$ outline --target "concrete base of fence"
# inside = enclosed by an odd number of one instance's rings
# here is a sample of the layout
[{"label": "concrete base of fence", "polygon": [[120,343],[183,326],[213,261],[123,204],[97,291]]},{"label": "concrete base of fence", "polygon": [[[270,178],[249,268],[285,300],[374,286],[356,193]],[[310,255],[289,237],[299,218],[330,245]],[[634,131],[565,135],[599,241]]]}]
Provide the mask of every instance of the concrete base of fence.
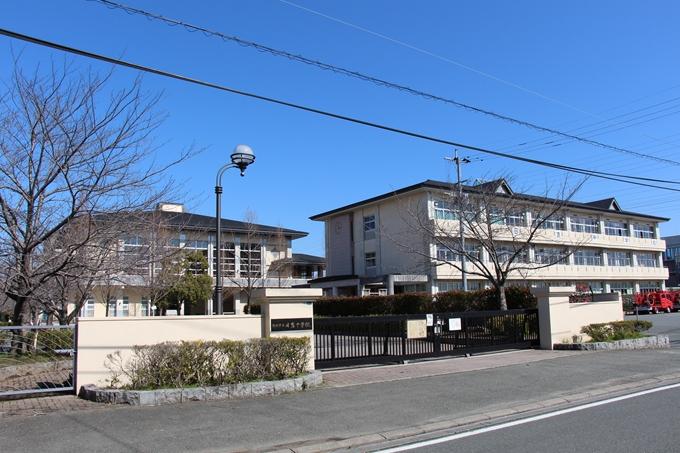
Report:
[{"label": "concrete base of fence", "polygon": [[189,401],[208,401],[230,399],[239,399],[275,395],[300,391],[320,385],[322,381],[321,371],[313,371],[300,377],[274,381],[266,381],[225,385],[221,386],[185,388],[181,389],[164,389],[140,391],[139,390],[107,389],[99,388],[93,385],[82,386],[78,395],[84,399],[97,402],[113,404],[126,404],[136,406],[154,406],[181,403]]},{"label": "concrete base of fence", "polygon": [[621,340],[610,342],[576,343],[568,343],[554,344],[552,349],[559,350],[586,350],[590,351],[605,350],[622,350],[647,349],[670,348],[670,341],[668,335],[658,335],[635,339]]}]

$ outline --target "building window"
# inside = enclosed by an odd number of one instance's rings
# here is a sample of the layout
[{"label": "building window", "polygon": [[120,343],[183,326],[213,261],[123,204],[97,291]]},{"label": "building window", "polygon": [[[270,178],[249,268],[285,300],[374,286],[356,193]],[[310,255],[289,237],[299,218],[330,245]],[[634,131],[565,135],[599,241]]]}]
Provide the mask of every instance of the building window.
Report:
[{"label": "building window", "polygon": [[657,291],[661,290],[661,284],[660,282],[652,281],[640,281],[639,284],[639,289],[641,293]]},{"label": "building window", "polygon": [[622,294],[633,294],[633,284],[630,282],[622,282],[614,281],[610,283],[610,292],[619,292]]},{"label": "building window", "polygon": [[151,309],[151,305],[149,300],[145,297],[141,299],[140,306],[140,315],[145,317],[148,316],[152,316]]},{"label": "building window", "polygon": [[[455,291],[459,291],[463,290],[463,286],[462,281],[450,281],[438,280],[437,283],[437,293]],[[474,291],[479,290],[481,286],[479,281],[468,281],[468,291]]]},{"label": "building window", "polygon": [[[437,259],[441,261],[461,261],[460,254],[455,251],[461,249],[454,245],[448,247],[442,244],[437,244]],[[475,259],[479,260],[480,255],[481,251],[481,247],[473,243],[468,243],[465,244],[466,258],[469,259]]]},{"label": "building window", "polygon": [[449,248],[443,245],[437,245],[437,259],[440,261],[459,261],[459,255],[457,254]]},{"label": "building window", "polygon": [[365,264],[366,268],[372,268],[376,267],[376,253],[374,252],[369,252],[365,253]]},{"label": "building window", "polygon": [[457,219],[457,215],[452,203],[439,200],[434,200],[434,211],[436,219],[447,220],[453,220]]},{"label": "building window", "polygon": [[633,233],[634,237],[639,238],[647,238],[651,239],[655,237],[655,232],[654,226],[645,224],[633,224]]},{"label": "building window", "polygon": [[537,247],[534,251],[534,259],[537,264],[547,265],[551,264],[564,263],[566,262],[567,254],[565,250],[560,248],[548,247]]},{"label": "building window", "polygon": [[582,217],[572,217],[570,220],[571,227],[571,231],[577,232],[590,233],[599,233],[599,224],[598,220],[592,218]]},{"label": "building window", "polygon": [[245,277],[256,278],[261,276],[262,269],[261,268],[261,248],[260,244],[254,243],[249,244],[245,243],[242,243],[240,253],[240,267],[241,277]]},{"label": "building window", "polygon": [[544,229],[559,230],[565,230],[565,221],[564,217],[551,216],[543,220],[538,214],[534,221],[535,225],[540,223],[540,228]]},{"label": "building window", "polygon": [[616,236],[629,236],[628,226],[625,222],[611,221],[605,221],[604,231],[605,235]]},{"label": "building window", "polygon": [[95,313],[95,302],[92,298],[88,298],[84,303],[82,307],[81,308],[79,316],[82,317],[94,317]]},{"label": "building window", "polygon": [[522,249],[518,254],[516,249],[511,246],[500,245],[502,246],[496,246],[495,251],[496,255],[501,263],[507,262],[509,260],[517,253],[512,262],[519,263],[524,263],[528,262],[528,254],[526,248]]},{"label": "building window", "polygon": [[601,266],[602,264],[602,257],[600,252],[595,250],[579,250],[574,253],[574,264],[578,265]]},{"label": "building window", "polygon": [[365,217],[364,215],[363,220],[364,240],[375,239],[376,235],[376,226],[375,215],[370,215]]},{"label": "building window", "polygon": [[[224,243],[224,241],[221,245],[222,252],[221,255],[221,269],[223,277],[235,277],[235,244],[230,242]],[[215,273],[217,268],[216,266],[217,256],[216,251],[213,255],[213,273]]]},{"label": "building window", "polygon": [[631,266],[632,264],[631,257],[630,253],[626,252],[616,251],[610,251],[607,253],[608,263],[609,266]]},{"label": "building window", "polygon": [[127,296],[123,296],[122,300],[110,299],[108,303],[108,317],[125,317],[129,316],[129,301]]},{"label": "building window", "polygon": [[658,261],[653,253],[637,253],[637,265],[641,267],[658,267]]}]

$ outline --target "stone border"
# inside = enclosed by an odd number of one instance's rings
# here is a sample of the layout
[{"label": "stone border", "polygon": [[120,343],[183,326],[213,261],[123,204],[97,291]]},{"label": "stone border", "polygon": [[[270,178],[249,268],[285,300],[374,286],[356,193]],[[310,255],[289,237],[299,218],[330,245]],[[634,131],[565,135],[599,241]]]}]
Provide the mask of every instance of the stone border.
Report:
[{"label": "stone border", "polygon": [[312,371],[300,377],[274,381],[263,381],[247,383],[232,384],[220,386],[149,390],[144,391],[117,389],[105,389],[90,385],[82,386],[79,393],[80,397],[87,400],[103,403],[116,404],[126,404],[134,406],[155,406],[179,403],[190,401],[209,401],[229,399],[240,399],[276,395],[301,391],[320,385],[322,381],[322,375],[320,371]]},{"label": "stone border", "polygon": [[573,350],[588,351],[611,350],[624,350],[647,349],[670,348],[670,341],[668,335],[657,335],[634,339],[621,340],[610,342],[579,343],[553,344],[553,349],[558,350]]}]

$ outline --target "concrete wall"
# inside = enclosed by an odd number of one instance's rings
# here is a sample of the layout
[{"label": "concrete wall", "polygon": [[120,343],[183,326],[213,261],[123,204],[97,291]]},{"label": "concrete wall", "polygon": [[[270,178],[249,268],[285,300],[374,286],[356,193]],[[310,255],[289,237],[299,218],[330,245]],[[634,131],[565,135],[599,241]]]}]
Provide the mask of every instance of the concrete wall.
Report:
[{"label": "concrete wall", "polygon": [[[623,320],[623,311],[621,295],[617,293],[605,294],[594,294],[594,302],[584,303],[569,303],[569,295],[575,293],[576,287],[560,287],[538,288],[532,290],[538,301],[541,349],[553,349],[553,345],[565,341],[571,341],[574,335],[581,335],[581,328],[589,324],[610,322]],[[584,336],[584,340],[588,340],[588,336]]]},{"label": "concrete wall", "polygon": [[160,317],[138,318],[77,318],[77,348],[75,378],[75,389],[87,384],[106,385],[106,379],[110,378],[110,373],[105,365],[107,355],[120,351],[124,360],[130,359],[132,346],[139,345],[150,345],[168,341],[215,340],[229,339],[234,340],[243,340],[261,337],[261,316],[257,315],[238,316],[234,315],[220,316]]},{"label": "concrete wall", "polygon": [[98,318],[78,318],[76,325],[76,367],[74,375],[76,389],[88,384],[106,386],[111,375],[106,365],[108,355],[120,351],[123,360],[128,360],[131,356],[132,347],[136,345],[150,345],[170,341],[193,341],[197,340],[216,341],[225,339],[234,340],[244,340],[267,337],[306,337],[310,339],[312,353],[310,358],[309,369],[314,370],[314,346],[313,329],[271,332],[271,320],[305,318],[313,321],[313,301],[322,295],[322,289],[268,288],[257,291],[253,298],[262,306],[262,315],[186,316]]}]

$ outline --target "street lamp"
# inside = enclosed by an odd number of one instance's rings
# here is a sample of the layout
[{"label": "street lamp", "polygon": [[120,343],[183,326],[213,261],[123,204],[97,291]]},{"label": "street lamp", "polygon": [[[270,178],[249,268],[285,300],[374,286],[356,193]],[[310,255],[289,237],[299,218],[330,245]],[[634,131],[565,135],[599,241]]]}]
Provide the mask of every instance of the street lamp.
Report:
[{"label": "street lamp", "polygon": [[225,165],[220,168],[217,174],[215,189],[216,201],[216,274],[215,295],[214,299],[216,307],[217,314],[222,316],[223,312],[221,262],[221,196],[222,192],[221,179],[224,172],[230,168],[238,168],[242,177],[246,168],[255,161],[255,157],[251,148],[247,145],[239,144],[234,149],[231,155],[231,163]]}]

